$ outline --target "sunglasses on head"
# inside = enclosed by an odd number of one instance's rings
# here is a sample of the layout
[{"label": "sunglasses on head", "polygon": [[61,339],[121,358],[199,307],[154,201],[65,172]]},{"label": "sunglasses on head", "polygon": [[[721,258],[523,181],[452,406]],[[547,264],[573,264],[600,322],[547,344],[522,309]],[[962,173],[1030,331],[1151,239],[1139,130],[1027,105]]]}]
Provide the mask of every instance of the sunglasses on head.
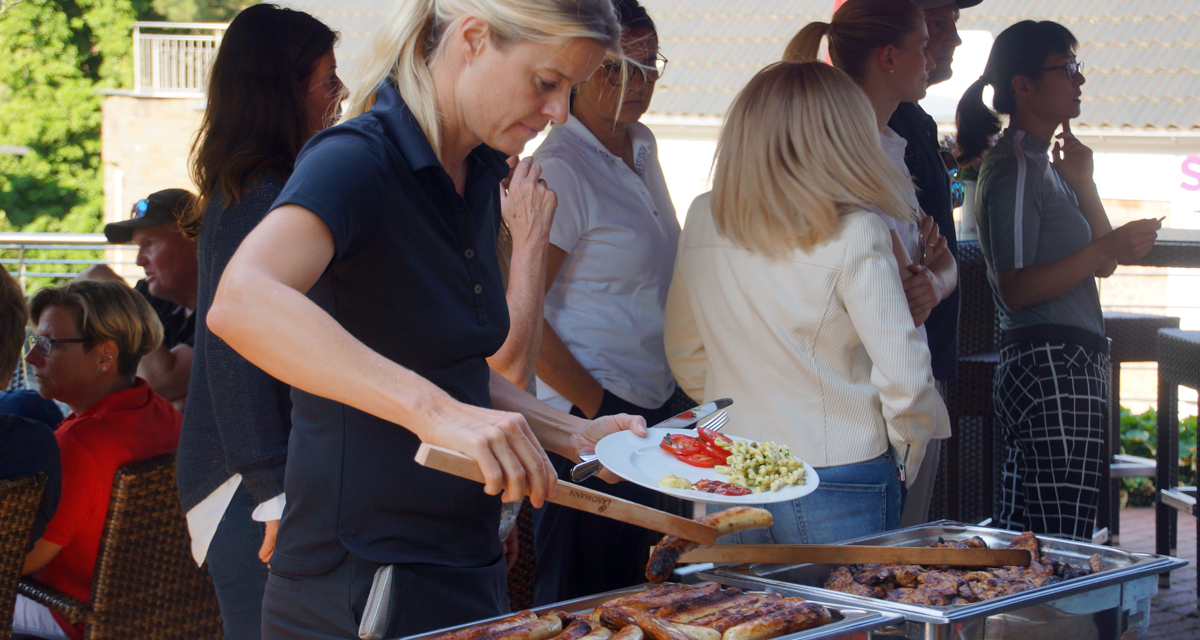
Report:
[{"label": "sunglasses on head", "polygon": [[132,208],[130,218],[133,219],[139,219],[145,216],[148,210],[149,204],[148,199],[143,198],[135,203]]},{"label": "sunglasses on head", "polygon": [[960,166],[954,154],[944,149],[939,151],[939,155],[946,169],[950,186],[951,209],[957,208],[962,206],[965,199],[965,187],[960,177]]}]

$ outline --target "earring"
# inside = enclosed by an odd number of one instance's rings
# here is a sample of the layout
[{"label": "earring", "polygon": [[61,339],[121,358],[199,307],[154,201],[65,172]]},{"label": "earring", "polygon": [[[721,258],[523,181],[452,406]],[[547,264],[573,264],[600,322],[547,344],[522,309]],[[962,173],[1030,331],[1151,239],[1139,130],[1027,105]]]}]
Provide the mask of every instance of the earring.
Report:
[{"label": "earring", "polygon": [[98,367],[98,371],[103,373],[104,372],[106,371],[106,368],[102,366],[100,367]]},{"label": "earring", "polygon": [[889,70],[889,73],[894,73],[895,71],[895,69],[894,68]]}]

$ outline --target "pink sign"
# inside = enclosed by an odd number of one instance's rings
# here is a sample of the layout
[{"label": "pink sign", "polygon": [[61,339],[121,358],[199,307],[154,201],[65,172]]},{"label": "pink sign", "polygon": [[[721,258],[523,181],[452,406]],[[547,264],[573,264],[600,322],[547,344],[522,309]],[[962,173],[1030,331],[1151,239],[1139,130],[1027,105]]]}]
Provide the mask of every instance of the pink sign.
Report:
[{"label": "pink sign", "polygon": [[1182,163],[1181,170],[1185,177],[1185,180],[1179,186],[1188,191],[1200,191],[1200,156],[1188,156]]}]

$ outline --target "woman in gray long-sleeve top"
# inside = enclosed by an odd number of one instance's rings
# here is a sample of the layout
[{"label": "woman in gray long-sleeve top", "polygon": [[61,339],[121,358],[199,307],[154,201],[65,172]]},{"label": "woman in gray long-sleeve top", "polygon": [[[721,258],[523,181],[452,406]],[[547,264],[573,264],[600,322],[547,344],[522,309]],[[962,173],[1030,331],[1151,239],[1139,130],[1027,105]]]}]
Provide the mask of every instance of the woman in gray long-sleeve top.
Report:
[{"label": "woman in gray long-sleeve top", "polygon": [[[1108,407],[1108,345],[1095,277],[1111,276],[1118,261],[1142,256],[1152,247],[1160,221],[1137,220],[1114,230],[1110,225],[1093,178],[1092,152],[1071,133],[1070,120],[1080,115],[1084,65],[1075,58],[1076,39],[1065,27],[1053,22],[1020,21],[996,38],[983,75],[968,89],[959,105],[958,143],[964,164],[984,155],[977,193],[980,241],[1004,333],[993,393],[1006,448],[1000,527],[1091,541],[1094,527]],[[982,103],[982,90],[992,85],[996,111],[1010,116],[1008,126],[989,150],[989,139],[1001,131],[999,116]],[[1063,130],[1050,150],[1059,125]]]},{"label": "woman in gray long-sleeve top", "polygon": [[291,421],[290,388],[245,360],[206,327],[206,316],[224,269],[243,240],[263,218],[284,186],[303,144],[333,120],[342,91],[332,50],[338,35],[310,15],[265,4],[248,8],[235,19],[225,35],[212,70],[207,108],[192,159],[192,174],[201,191],[198,206],[180,221],[186,235],[198,236],[199,282],[194,360],[178,454],[178,485],[197,563],[207,562],[219,599],[226,639],[259,638],[261,633],[261,603],[276,532],[284,503],[284,472]]}]

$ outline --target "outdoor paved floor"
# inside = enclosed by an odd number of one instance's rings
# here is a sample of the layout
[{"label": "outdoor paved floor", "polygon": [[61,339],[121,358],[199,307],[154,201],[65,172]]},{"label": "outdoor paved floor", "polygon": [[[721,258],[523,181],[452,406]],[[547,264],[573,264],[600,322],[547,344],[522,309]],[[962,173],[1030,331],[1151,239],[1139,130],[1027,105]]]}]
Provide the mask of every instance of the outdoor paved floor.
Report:
[{"label": "outdoor paved floor", "polygon": [[[1146,639],[1200,640],[1200,615],[1197,610],[1196,557],[1196,519],[1190,516],[1179,516],[1177,557],[1191,561],[1190,565],[1171,574],[1171,589],[1162,589],[1152,598],[1151,625]],[[1155,549],[1155,512],[1153,506],[1122,509],[1121,522],[1120,547],[1132,550],[1154,553]]]}]

